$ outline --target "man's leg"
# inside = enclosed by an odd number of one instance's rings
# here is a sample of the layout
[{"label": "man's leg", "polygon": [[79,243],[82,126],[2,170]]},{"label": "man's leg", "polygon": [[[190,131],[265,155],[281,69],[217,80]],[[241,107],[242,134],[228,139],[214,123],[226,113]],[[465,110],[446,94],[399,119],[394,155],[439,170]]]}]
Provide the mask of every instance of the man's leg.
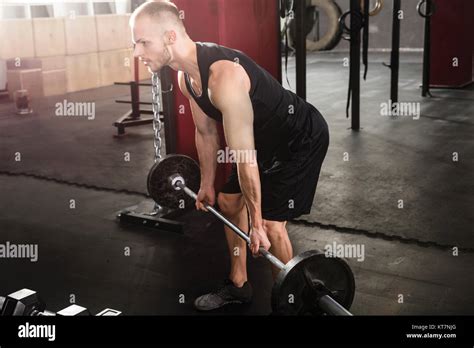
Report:
[{"label": "man's leg", "polygon": [[[237,287],[242,287],[247,280],[246,253],[246,242],[225,225],[225,231],[230,254],[231,266],[229,278]],[[231,194],[219,193],[218,200],[219,207],[223,215],[245,232],[248,233],[249,228],[248,223],[248,214],[244,199],[242,194]]]},{"label": "man's leg", "polygon": [[[252,298],[252,289],[250,284],[247,280],[246,257],[246,242],[225,226],[225,230],[231,261],[231,267],[229,279],[224,281],[223,285],[214,291],[197,298],[194,303],[196,309],[203,311],[213,310],[229,304],[237,304],[249,303]],[[249,229],[248,222],[247,211],[242,194],[228,194],[220,193],[218,197],[219,208],[226,217],[245,232]]]},{"label": "man's leg", "polygon": [[[293,251],[291,243],[289,239],[288,234],[286,228],[286,221],[279,221],[263,220],[264,226],[271,244],[270,252],[274,255],[281,261],[286,264],[293,258]],[[276,267],[272,265],[272,270],[273,278],[276,278],[280,270]]]}]

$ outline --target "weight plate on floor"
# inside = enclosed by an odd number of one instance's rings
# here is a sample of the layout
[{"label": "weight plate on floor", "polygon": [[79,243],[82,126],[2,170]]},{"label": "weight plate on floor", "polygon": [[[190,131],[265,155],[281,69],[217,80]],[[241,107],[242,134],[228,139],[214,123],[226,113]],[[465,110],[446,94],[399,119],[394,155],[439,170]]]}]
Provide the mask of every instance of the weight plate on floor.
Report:
[{"label": "weight plate on floor", "polygon": [[173,154],[162,157],[162,160],[154,164],[148,175],[147,184],[148,192],[155,202],[162,206],[172,209],[187,209],[195,206],[195,200],[181,190],[175,190],[170,183],[168,179],[172,174],[179,174],[185,179],[185,185],[195,192],[199,191],[200,185],[200,167],[193,159],[187,156]]},{"label": "weight plate on floor", "polygon": [[349,310],[353,300],[355,292],[355,283],[353,274],[349,266],[346,261],[340,258],[332,257],[327,257],[324,252],[312,250],[301,254],[292,259],[280,272],[276,280],[272,290],[272,307],[274,314],[287,315],[320,315],[324,314],[317,304],[317,299],[320,294],[312,285],[317,279],[324,284],[331,292],[329,295],[345,308]]}]

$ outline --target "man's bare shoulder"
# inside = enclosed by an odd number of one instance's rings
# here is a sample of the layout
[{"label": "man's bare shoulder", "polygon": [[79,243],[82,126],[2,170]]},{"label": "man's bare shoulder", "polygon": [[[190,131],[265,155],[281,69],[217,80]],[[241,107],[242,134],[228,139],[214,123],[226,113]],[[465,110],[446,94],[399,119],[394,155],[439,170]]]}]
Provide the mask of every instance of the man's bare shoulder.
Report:
[{"label": "man's bare shoulder", "polygon": [[247,73],[243,67],[239,64],[233,61],[225,60],[220,60],[213,63],[210,67],[210,72],[209,77],[208,86],[211,90],[220,88],[224,84],[230,83],[243,84],[248,92],[250,91],[251,83],[250,79]]}]

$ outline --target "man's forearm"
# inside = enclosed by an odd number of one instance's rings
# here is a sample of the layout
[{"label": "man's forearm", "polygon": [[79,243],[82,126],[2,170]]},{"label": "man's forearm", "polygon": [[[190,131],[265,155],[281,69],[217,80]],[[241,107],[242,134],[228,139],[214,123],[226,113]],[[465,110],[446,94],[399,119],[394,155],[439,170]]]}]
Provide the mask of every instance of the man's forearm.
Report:
[{"label": "man's forearm", "polygon": [[262,227],[263,223],[262,215],[261,210],[261,186],[260,177],[258,169],[258,166],[248,163],[238,163],[238,173],[240,186],[246,203],[249,210],[250,217],[253,227],[256,228]]},{"label": "man's forearm", "polygon": [[215,179],[217,164],[217,152],[220,146],[220,142],[219,135],[217,134],[204,135],[196,131],[195,139],[200,163],[201,173],[201,186],[213,186]]}]

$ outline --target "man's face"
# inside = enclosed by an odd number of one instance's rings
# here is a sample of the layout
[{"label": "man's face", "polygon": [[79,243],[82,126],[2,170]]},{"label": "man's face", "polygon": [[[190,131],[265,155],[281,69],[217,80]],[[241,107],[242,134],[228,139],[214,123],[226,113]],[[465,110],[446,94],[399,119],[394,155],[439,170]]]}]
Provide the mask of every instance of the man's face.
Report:
[{"label": "man's face", "polygon": [[148,16],[144,16],[137,18],[132,29],[132,38],[134,45],[134,57],[138,57],[148,68],[151,73],[160,71],[165,66],[169,64],[171,60],[171,54],[169,48],[169,46],[165,45],[165,35],[160,27],[157,23],[152,22]]}]

